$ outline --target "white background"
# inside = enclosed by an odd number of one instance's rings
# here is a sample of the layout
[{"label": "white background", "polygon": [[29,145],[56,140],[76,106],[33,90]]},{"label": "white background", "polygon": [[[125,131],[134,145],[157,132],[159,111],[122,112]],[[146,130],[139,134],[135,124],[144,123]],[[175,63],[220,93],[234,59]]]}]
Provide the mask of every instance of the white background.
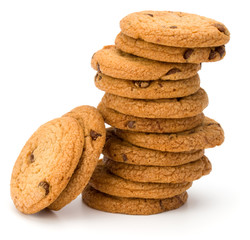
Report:
[{"label": "white background", "polygon": [[[0,161],[1,195],[0,199],[1,225],[0,237],[5,236],[9,239],[77,239],[136,239],[233,239],[249,239],[249,216],[250,212],[249,175],[250,162],[249,151],[250,146],[249,111],[249,71],[250,67],[249,58],[250,54],[249,47],[249,8],[246,1],[177,1],[151,1],[107,1],[45,1],[7,1],[0,1],[0,112],[1,116],[0,131]],[[93,78],[96,72],[90,68],[90,60],[93,53],[106,45],[112,44],[119,31],[119,20],[133,11],[151,10],[168,10],[190,12],[213,18],[224,23],[231,31],[231,42],[226,46],[227,56],[220,62],[203,64],[200,74],[202,87],[207,91],[210,102],[205,114],[221,123],[225,131],[226,139],[222,146],[207,151],[207,155],[213,164],[213,170],[211,174],[195,182],[190,190],[188,203],[178,210],[150,216],[130,216],[105,213],[91,209],[83,204],[80,197],[59,212],[45,211],[30,216],[19,213],[12,203],[9,192],[9,183],[13,165],[19,153],[29,136],[42,124],[61,115],[78,105],[89,105],[96,106],[104,93],[95,88]]]}]

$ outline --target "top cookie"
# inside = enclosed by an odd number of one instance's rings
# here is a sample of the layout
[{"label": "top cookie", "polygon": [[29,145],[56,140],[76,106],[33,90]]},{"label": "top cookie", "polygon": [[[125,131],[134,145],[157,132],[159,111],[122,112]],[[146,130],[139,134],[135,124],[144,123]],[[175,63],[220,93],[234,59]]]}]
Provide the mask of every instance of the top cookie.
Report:
[{"label": "top cookie", "polygon": [[145,41],[169,46],[180,47],[210,47],[224,45],[230,40],[230,33],[226,27],[221,23],[212,19],[197,15],[180,12],[164,11],[143,11],[132,13],[123,18],[120,22],[121,31],[125,34],[136,39],[141,39]]},{"label": "top cookie", "polygon": [[73,118],[67,117],[55,119],[43,125],[32,135],[23,148],[14,166],[11,179],[11,196],[16,207],[20,211],[26,214],[30,214],[35,213],[43,209],[52,203],[59,195],[68,183],[79,161],[82,152],[84,135],[83,131],[78,121]]}]

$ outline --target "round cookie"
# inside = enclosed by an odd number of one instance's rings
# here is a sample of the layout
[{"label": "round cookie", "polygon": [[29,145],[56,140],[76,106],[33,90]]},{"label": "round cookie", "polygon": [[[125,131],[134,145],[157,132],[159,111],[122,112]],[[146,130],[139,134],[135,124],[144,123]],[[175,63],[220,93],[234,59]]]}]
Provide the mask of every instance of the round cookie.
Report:
[{"label": "round cookie", "polygon": [[65,117],[52,120],[39,127],[26,143],[16,161],[12,173],[10,187],[12,200],[18,210],[26,214],[33,214],[49,206],[59,195],[67,185],[80,159],[84,144],[84,133],[78,121],[73,118]]},{"label": "round cookie", "polygon": [[198,91],[200,87],[200,80],[198,74],[190,78],[181,80],[173,81],[162,80],[148,81],[133,81],[121,79],[113,78],[103,74],[97,73],[95,77],[95,84],[97,88],[106,92],[123,97],[138,99],[150,99],[171,98],[182,97],[190,95]]},{"label": "round cookie", "polygon": [[106,167],[101,164],[100,163],[95,170],[90,180],[89,185],[99,191],[113,196],[133,198],[145,198],[158,199],[169,198],[182,193],[186,191],[187,189],[191,187],[192,183],[190,182],[178,183],[174,184],[170,183],[143,183],[130,181],[117,176],[109,172]]},{"label": "round cookie", "polygon": [[154,133],[143,133],[127,131],[116,129],[116,135],[121,138],[137,146],[152,149],[163,151],[176,152],[180,152],[211,148],[222,144],[224,140],[224,132],[220,124],[213,120],[206,117],[203,122],[200,126],[193,129],[183,132],[175,133],[164,133],[160,134]]},{"label": "round cookie", "polygon": [[148,215],[155,214],[171,210],[176,209],[182,206],[186,202],[188,197],[187,192],[185,192],[171,198],[161,199],[151,199],[131,198],[127,198],[115,197],[98,191],[88,185],[83,192],[82,197],[83,201],[90,207],[98,210],[107,212],[116,213],[135,215]]},{"label": "round cookie", "polygon": [[139,57],[123,52],[112,45],[105,47],[94,54],[91,61],[91,66],[97,71],[114,78],[118,78],[130,80],[142,80],[146,81],[157,80],[172,80],[185,79],[193,76],[197,74],[201,67],[200,64],[183,63],[169,63],[156,61],[143,58]]},{"label": "round cookie", "polygon": [[215,20],[194,14],[180,12],[164,11],[144,11],[132,13],[123,18],[120,22],[121,31],[125,34],[135,39],[141,39],[145,41],[168,46],[193,48],[194,47],[217,47],[226,44],[230,38],[230,34],[225,25]]},{"label": "round cookie", "polygon": [[73,200],[82,192],[84,188],[87,184],[98,162],[103,147],[105,143],[106,135],[106,131],[103,119],[101,115],[98,110],[93,107],[89,106],[79,106],[64,115],[64,117],[71,117],[76,119],[84,130],[85,137],[84,138],[84,149],[78,164],[66,188],[62,192],[59,196],[49,207],[50,209],[55,210],[59,210],[67,204]]},{"label": "round cookie", "polygon": [[182,131],[189,130],[201,124],[204,118],[204,114],[202,113],[192,117],[182,118],[141,118],[133,116],[120,113],[112,109],[108,108],[101,102],[98,106],[98,109],[102,115],[106,123],[116,128],[126,130],[138,132],[145,132],[160,133],[169,132],[167,133],[174,132],[178,132]]},{"label": "round cookie", "polygon": [[122,33],[119,33],[116,38],[115,43],[117,48],[123,51],[137,56],[159,61],[167,62],[184,63],[192,63],[213,62],[218,61],[224,58],[226,53],[224,45],[215,47],[197,48],[189,48],[171,47],[152,43],[144,41],[141,39],[135,39],[128,36]]},{"label": "round cookie", "polygon": [[126,98],[107,93],[106,92],[102,99],[102,103],[108,108],[110,108],[124,114],[144,118],[183,118],[195,116],[201,113],[207,107],[208,103],[208,97],[206,93],[203,89],[199,89],[196,93],[185,97],[180,98],[166,99],[155,99],[151,100],[135,99]]},{"label": "round cookie", "polygon": [[105,164],[109,171],[118,176],[122,178],[127,179],[131,181],[139,182],[166,183],[173,183],[192,182],[211,172],[212,167],[210,161],[204,156],[198,160],[192,162],[177,166],[166,167],[162,166],[153,166],[133,165],[125,163],[117,162],[110,159],[104,158]]},{"label": "round cookie", "polygon": [[158,151],[140,147],[135,146],[111,134],[111,129],[107,129],[107,140],[103,149],[103,155],[106,157],[118,162],[137,165],[165,166],[175,166],[180,165],[197,160],[204,155],[204,149],[200,150],[187,152],[168,152]]}]

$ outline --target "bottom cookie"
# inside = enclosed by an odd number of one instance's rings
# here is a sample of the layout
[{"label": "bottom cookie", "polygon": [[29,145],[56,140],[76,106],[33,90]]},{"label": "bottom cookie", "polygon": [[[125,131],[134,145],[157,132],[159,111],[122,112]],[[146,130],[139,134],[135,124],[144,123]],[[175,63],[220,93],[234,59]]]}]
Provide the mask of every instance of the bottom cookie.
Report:
[{"label": "bottom cookie", "polygon": [[85,189],[82,194],[82,198],[85,203],[90,207],[98,210],[107,212],[116,213],[135,215],[148,215],[155,214],[171,210],[176,209],[182,206],[186,202],[188,197],[187,192],[175,196],[171,198],[160,199],[148,199],[132,198],[128,198],[116,197],[105,194],[98,191],[88,185]]}]

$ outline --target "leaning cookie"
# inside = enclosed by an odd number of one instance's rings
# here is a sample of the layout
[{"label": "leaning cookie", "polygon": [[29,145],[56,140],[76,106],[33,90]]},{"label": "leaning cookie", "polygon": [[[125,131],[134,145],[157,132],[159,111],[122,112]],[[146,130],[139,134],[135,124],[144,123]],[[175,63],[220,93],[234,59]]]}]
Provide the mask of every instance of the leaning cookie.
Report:
[{"label": "leaning cookie", "polygon": [[194,14],[180,12],[164,11],[144,11],[132,13],[123,18],[120,22],[121,31],[125,34],[135,39],[141,39],[145,41],[168,46],[183,47],[193,48],[194,47],[217,47],[226,44],[230,38],[230,34],[226,26],[219,22],[212,19]]},{"label": "leaning cookie", "polygon": [[103,155],[107,158],[109,158],[115,161],[129,164],[138,165],[161,166],[176,166],[195,161],[199,159],[204,155],[204,149],[194,151],[186,152],[168,152],[160,151],[139,147],[131,144],[119,138],[113,134],[113,128],[108,128],[107,131],[107,140],[103,149]]},{"label": "leaning cookie", "polygon": [[135,39],[130,37],[126,35],[121,32],[117,36],[115,42],[117,48],[125,52],[138,56],[154,60],[166,62],[187,63],[192,63],[213,62],[218,61],[224,58],[226,53],[224,45],[220,46],[211,47],[195,48],[173,47],[147,42],[140,39]]},{"label": "leaning cookie", "polygon": [[179,132],[189,130],[199,125],[203,122],[204,118],[204,114],[202,113],[192,117],[180,118],[142,118],[124,114],[110,108],[107,108],[102,102],[98,105],[98,109],[103,117],[105,122],[111,126],[119,129],[133,131],[137,132],[158,133],[163,133],[168,132],[166,133]]},{"label": "leaning cookie", "polygon": [[118,96],[113,94],[105,93],[102,99],[102,103],[108,108],[110,108],[124,114],[144,118],[181,118],[192,117],[197,115],[201,113],[207,107],[208,103],[208,97],[204,89],[200,89],[195,93],[185,97],[179,98],[167,99],[154,99],[150,100],[138,99],[132,99]]},{"label": "leaning cookie", "polygon": [[187,192],[175,196],[171,198],[159,199],[154,199],[132,198],[127,198],[115,197],[98,191],[88,185],[83,192],[82,195],[83,202],[87,204],[90,207],[98,210],[103,211],[114,213],[128,214],[133,215],[148,215],[155,214],[171,210],[176,209],[182,206],[186,202],[188,197]]},{"label": "leaning cookie", "polygon": [[203,123],[199,126],[193,129],[187,131],[176,133],[163,133],[159,134],[155,133],[143,133],[127,131],[116,129],[116,135],[121,138],[137,146],[152,149],[163,151],[178,152],[182,152],[202,149],[211,148],[218,146],[222,144],[224,140],[224,132],[220,124],[213,120],[205,116]]},{"label": "leaning cookie", "polygon": [[55,201],[67,185],[78,163],[81,156],[84,144],[84,133],[82,128],[76,119],[69,117],[64,117],[55,119],[43,125],[32,135],[23,148],[14,166],[12,174],[10,187],[12,200],[18,210],[26,214],[33,214],[45,208]]},{"label": "leaning cookie", "polygon": [[85,133],[84,140],[84,149],[78,164],[68,184],[59,196],[49,207],[50,209],[55,210],[59,210],[77,197],[81,193],[88,182],[97,164],[104,145],[106,136],[106,132],[104,122],[102,117],[98,110],[93,107],[89,106],[81,106],[72,110],[64,115],[64,117],[71,117],[76,119],[80,124]]},{"label": "leaning cookie", "polygon": [[150,99],[171,98],[182,97],[190,95],[198,91],[200,87],[200,80],[198,74],[192,77],[185,79],[174,81],[161,80],[153,81],[134,81],[115,78],[110,77],[101,73],[97,73],[95,77],[95,83],[96,87],[106,92],[123,97],[138,99]]},{"label": "leaning cookie", "polygon": [[204,156],[199,159],[195,161],[181,165],[177,166],[166,167],[160,166],[153,166],[133,165],[114,161],[110,159],[104,158],[105,165],[109,171],[118,176],[122,178],[127,179],[131,181],[139,182],[166,183],[173,183],[192,182],[211,172],[212,167],[210,162],[206,156]]},{"label": "leaning cookie", "polygon": [[123,52],[112,45],[105,47],[94,54],[91,61],[91,66],[97,71],[114,78],[118,78],[130,80],[142,80],[146,81],[157,80],[174,80],[185,79],[196,75],[201,68],[200,64],[183,63],[166,63],[147,59],[139,57],[129,54]]},{"label": "leaning cookie", "polygon": [[95,170],[90,180],[89,185],[99,191],[113,196],[135,198],[143,198],[160,199],[173,197],[184,192],[191,187],[192,183],[191,182],[175,183],[177,184],[169,183],[143,183],[127,180],[110,173],[104,165],[100,163]]}]

